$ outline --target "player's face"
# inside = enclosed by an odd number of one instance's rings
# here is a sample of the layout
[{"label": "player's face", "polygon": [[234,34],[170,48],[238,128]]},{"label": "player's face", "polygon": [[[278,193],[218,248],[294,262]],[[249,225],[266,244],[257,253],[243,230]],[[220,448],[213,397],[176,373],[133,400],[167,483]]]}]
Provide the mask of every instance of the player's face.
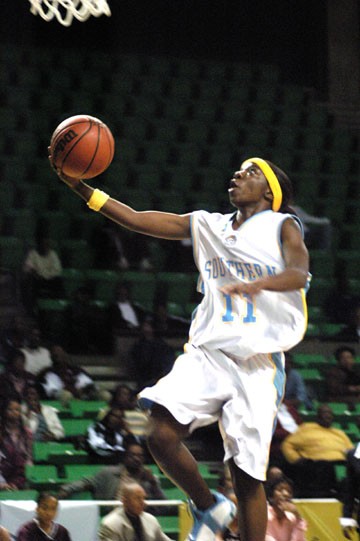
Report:
[{"label": "player's face", "polygon": [[264,200],[264,196],[271,198],[272,194],[266,179],[260,168],[254,164],[250,164],[236,172],[235,172],[230,182],[230,186],[228,190],[231,204],[237,207],[249,204],[255,204]]}]

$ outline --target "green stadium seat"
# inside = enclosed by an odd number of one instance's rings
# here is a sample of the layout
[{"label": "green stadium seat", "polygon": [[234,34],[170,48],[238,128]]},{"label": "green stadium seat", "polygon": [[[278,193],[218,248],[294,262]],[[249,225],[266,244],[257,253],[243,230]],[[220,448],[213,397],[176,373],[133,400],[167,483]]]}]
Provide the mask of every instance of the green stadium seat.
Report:
[{"label": "green stadium seat", "polygon": [[96,419],[99,411],[107,406],[107,404],[105,401],[89,400],[70,400],[70,410],[73,418],[85,418]]},{"label": "green stadium seat", "polygon": [[83,269],[78,269],[66,267],[63,270],[62,274],[64,289],[66,297],[71,298],[74,293],[85,283],[86,277],[85,273]]},{"label": "green stadium seat", "polygon": [[86,435],[88,427],[95,422],[90,418],[83,418],[79,419],[63,419],[62,422],[65,434],[65,438],[82,435]]},{"label": "green stadium seat", "polygon": [[322,322],[324,323],[320,323],[320,327],[322,335],[324,339],[329,338],[331,338],[338,334],[345,326],[345,324]]},{"label": "green stadium seat", "polygon": [[161,515],[156,517],[160,524],[161,528],[165,534],[172,538],[177,539],[178,539],[179,533],[180,533],[179,520],[178,516],[161,516]]},{"label": "green stadium seat", "polygon": [[327,402],[327,404],[331,409],[333,413],[336,418],[336,421],[339,421],[338,417],[341,416],[347,416],[347,420],[351,413],[348,408],[348,404],[343,402]]},{"label": "green stadium seat", "polygon": [[346,476],[346,468],[345,464],[336,464],[335,467],[335,475],[337,483],[339,483],[345,480]]},{"label": "green stadium seat", "polygon": [[88,269],[85,273],[86,278],[87,282],[91,284],[92,290],[94,294],[95,299],[106,302],[110,302],[114,299],[115,295],[116,286],[119,281],[119,272],[110,270],[96,269]]},{"label": "green stadium seat", "polygon": [[321,323],[325,321],[326,319],[326,315],[322,306],[316,306],[310,305],[312,306],[308,306],[308,316],[309,320],[313,323]]},{"label": "green stadium seat", "polygon": [[185,306],[192,298],[194,290],[194,282],[192,274],[172,272],[159,272],[157,275],[157,280],[162,290],[166,292],[166,297],[168,302],[176,303]]},{"label": "green stadium seat", "polygon": [[307,327],[306,332],[305,334],[306,338],[314,337],[318,337],[321,335],[320,326],[317,324],[313,323],[309,321]]},{"label": "green stadium seat", "polygon": [[294,363],[296,367],[303,368],[317,368],[326,367],[329,363],[327,356],[322,354],[316,353],[292,353],[293,357]]},{"label": "green stadium seat", "polygon": [[298,371],[302,377],[305,382],[305,383],[316,382],[322,381],[323,378],[321,373],[318,369],[314,368],[297,368]]},{"label": "green stadium seat", "polygon": [[92,477],[102,469],[107,466],[100,464],[72,464],[70,465],[65,465],[64,468],[65,475],[64,476],[63,483],[67,483],[81,480],[85,477]]},{"label": "green stadium seat", "polygon": [[26,478],[31,489],[40,490],[38,491],[49,490],[55,490],[59,485],[63,483],[63,480],[58,477],[57,469],[55,465],[41,465],[35,464],[33,465],[26,465],[25,471],[26,473]]},{"label": "green stadium seat", "polygon": [[33,458],[35,463],[39,463],[48,462],[49,454],[54,453],[60,453],[71,452],[75,451],[75,447],[72,443],[54,442],[51,441],[47,442],[33,441]]},{"label": "green stadium seat", "polygon": [[310,261],[310,272],[314,275],[315,279],[318,278],[330,278],[334,276],[335,266],[335,257],[329,254],[328,250],[316,249],[309,249]]},{"label": "green stadium seat", "polygon": [[167,499],[172,500],[186,500],[187,498],[186,494],[180,489],[177,487],[169,487],[163,490],[165,494]]},{"label": "green stadium seat", "polygon": [[156,278],[153,273],[147,273],[139,271],[123,271],[120,276],[121,280],[128,283],[130,287],[131,295],[132,299],[139,304],[150,308],[152,307],[156,289],[157,285]]},{"label": "green stadium seat", "polygon": [[185,317],[185,309],[183,304],[181,304],[174,302],[168,302],[167,305],[167,310],[168,314],[172,316]]},{"label": "green stadium seat", "polygon": [[24,490],[14,490],[10,492],[8,491],[0,491],[0,499],[1,501],[6,500],[13,500],[22,501],[20,500],[29,501],[36,501],[38,496],[38,491],[36,490],[30,489],[26,489]]},{"label": "green stadium seat", "polygon": [[72,464],[70,465],[77,464],[87,464],[89,461],[89,457],[87,452],[79,449],[73,450],[66,450],[65,452],[59,451],[50,452],[48,456],[48,463],[53,464],[62,469],[65,465]]},{"label": "green stadium seat", "polygon": [[314,276],[311,282],[311,286],[307,294],[307,301],[309,305],[323,305],[328,298],[331,293],[334,289],[335,285],[335,281],[332,277],[326,278]]}]

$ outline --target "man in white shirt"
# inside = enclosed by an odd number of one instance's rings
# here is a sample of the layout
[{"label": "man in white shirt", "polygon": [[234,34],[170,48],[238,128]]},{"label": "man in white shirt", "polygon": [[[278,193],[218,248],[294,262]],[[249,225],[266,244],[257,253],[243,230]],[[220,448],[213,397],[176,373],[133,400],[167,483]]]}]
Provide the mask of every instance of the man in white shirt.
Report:
[{"label": "man in white shirt", "polygon": [[38,327],[35,326],[30,329],[28,340],[29,342],[27,347],[21,348],[25,356],[25,370],[36,376],[44,369],[52,365],[52,363],[49,349],[45,347],[41,346],[41,333]]}]

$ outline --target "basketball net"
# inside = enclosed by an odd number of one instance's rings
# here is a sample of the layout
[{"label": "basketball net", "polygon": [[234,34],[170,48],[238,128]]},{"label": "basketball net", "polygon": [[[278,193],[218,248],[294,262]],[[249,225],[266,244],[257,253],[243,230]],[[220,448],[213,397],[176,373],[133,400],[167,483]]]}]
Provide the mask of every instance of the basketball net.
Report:
[{"label": "basketball net", "polygon": [[110,16],[111,12],[107,0],[29,0],[31,5],[30,12],[35,15],[39,14],[46,22],[50,21],[55,17],[62,26],[70,26],[74,17],[81,22],[86,21],[91,15],[97,17],[103,14]]}]

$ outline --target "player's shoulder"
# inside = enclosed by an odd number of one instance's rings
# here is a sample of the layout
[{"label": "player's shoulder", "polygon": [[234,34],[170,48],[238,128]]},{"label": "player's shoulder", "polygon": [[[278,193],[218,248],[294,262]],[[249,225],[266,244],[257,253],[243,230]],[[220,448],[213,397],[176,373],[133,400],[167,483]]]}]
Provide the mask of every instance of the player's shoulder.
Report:
[{"label": "player's shoulder", "polygon": [[211,212],[204,210],[195,210],[191,215],[193,221],[200,223],[212,223],[227,222],[232,219],[234,213],[226,213],[226,214],[219,212]]}]

